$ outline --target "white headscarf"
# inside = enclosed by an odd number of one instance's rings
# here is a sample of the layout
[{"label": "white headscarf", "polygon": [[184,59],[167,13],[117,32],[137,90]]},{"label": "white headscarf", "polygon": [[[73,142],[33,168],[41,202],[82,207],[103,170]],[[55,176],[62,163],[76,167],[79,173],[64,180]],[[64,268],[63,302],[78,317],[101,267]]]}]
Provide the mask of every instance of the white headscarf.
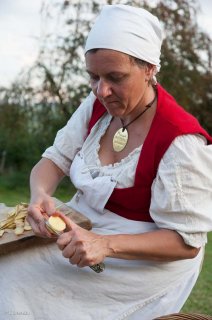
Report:
[{"label": "white headscarf", "polygon": [[92,49],[110,49],[122,52],[150,63],[156,66],[158,72],[160,68],[160,58],[162,39],[162,28],[157,17],[156,17],[149,12],[143,9],[126,5],[122,5],[105,5],[102,10],[88,36],[85,48],[85,53]]}]

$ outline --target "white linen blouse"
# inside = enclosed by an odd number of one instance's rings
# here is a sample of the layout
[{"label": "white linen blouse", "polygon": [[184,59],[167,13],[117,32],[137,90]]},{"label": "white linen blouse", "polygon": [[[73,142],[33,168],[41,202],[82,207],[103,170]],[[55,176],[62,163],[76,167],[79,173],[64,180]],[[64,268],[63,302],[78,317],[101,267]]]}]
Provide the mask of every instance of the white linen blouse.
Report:
[{"label": "white linen blouse", "polygon": [[[196,247],[202,247],[207,241],[207,232],[212,231],[212,167],[211,163],[212,155],[212,145],[208,146],[204,137],[197,135],[184,135],[176,138],[166,152],[160,162],[157,175],[152,185],[152,195],[150,209],[150,215],[155,222],[158,228],[165,228],[177,231],[183,238],[186,244]],[[85,172],[89,171],[93,177],[97,176],[110,176],[117,181],[116,187],[122,188],[131,187],[134,182],[136,168],[142,146],[135,149],[126,157],[119,162],[102,167],[98,154],[100,146],[99,142],[109,125],[112,118],[110,114],[105,114],[95,125],[87,138],[87,128],[92,112],[95,96],[91,93],[83,103],[82,103],[68,122],[66,126],[59,131],[55,139],[53,146],[49,147],[42,155],[51,160],[59,166],[65,174],[69,176],[70,167],[75,155],[83,147],[83,151],[86,163]]]}]

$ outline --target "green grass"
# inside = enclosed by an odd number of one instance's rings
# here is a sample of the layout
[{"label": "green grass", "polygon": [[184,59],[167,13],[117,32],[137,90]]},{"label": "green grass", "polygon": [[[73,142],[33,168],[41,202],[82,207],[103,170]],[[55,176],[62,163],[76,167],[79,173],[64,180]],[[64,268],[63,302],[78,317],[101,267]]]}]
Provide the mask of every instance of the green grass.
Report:
[{"label": "green grass", "polygon": [[[22,202],[29,203],[30,199],[29,183],[27,177],[24,175],[25,176],[19,175],[14,176],[13,174],[11,178],[10,175],[7,180],[5,177],[0,177],[0,203],[4,203],[8,206],[14,206],[19,203]],[[71,184],[69,179],[65,178],[60,185],[56,191],[54,196],[61,200],[61,201],[66,202],[70,200],[73,195],[75,191],[74,187]],[[16,182],[19,180],[21,183]]]},{"label": "green grass", "polygon": [[[183,308],[182,312],[191,313],[199,313],[212,315],[212,232],[208,236],[208,243],[206,247],[205,259],[204,260],[203,268],[195,287],[192,292],[189,298],[185,304]],[[17,179],[4,179],[0,176],[0,201],[10,206],[14,206],[21,202],[29,202],[29,193],[28,182],[27,180],[23,182],[23,179],[21,184],[17,184]],[[74,194],[74,189],[67,178],[61,185],[56,192],[55,196],[59,199],[64,202],[68,201]]]},{"label": "green grass", "polygon": [[199,277],[197,282],[189,298],[185,304],[182,311],[184,312],[191,313],[201,313],[205,314],[212,315],[212,235],[211,231],[208,235],[208,242],[206,246],[205,256],[203,265],[202,270]]}]

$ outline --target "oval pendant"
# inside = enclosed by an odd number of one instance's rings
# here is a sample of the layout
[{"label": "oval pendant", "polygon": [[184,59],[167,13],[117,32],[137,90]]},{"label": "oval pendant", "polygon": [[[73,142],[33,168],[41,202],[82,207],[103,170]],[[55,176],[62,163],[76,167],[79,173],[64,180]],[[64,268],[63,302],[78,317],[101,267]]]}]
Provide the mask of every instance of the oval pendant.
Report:
[{"label": "oval pendant", "polygon": [[122,151],[125,147],[128,141],[128,131],[125,129],[119,128],[121,129],[117,130],[113,138],[113,147],[114,151],[118,152]]}]

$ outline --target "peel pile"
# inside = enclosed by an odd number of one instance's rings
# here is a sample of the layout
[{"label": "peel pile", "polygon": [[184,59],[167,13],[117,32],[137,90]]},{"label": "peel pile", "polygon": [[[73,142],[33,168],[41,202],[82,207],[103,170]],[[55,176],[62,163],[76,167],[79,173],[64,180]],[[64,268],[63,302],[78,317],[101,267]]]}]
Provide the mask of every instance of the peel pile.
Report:
[{"label": "peel pile", "polygon": [[17,236],[23,234],[25,230],[26,231],[32,230],[31,226],[29,224],[26,219],[27,215],[27,212],[28,204],[24,203],[20,203],[10,211],[5,219],[0,220],[0,237],[2,237],[5,232],[14,232]]}]

